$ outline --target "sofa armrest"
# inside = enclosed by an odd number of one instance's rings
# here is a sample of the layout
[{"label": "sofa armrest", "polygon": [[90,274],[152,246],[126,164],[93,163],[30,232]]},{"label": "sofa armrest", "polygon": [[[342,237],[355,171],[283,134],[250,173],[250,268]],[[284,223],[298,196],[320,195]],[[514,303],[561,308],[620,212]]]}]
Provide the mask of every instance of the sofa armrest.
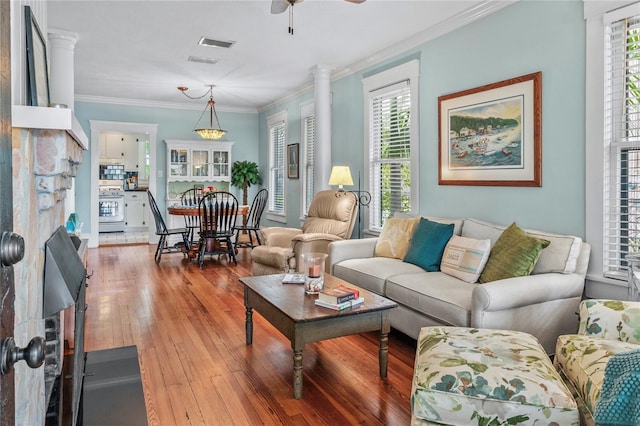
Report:
[{"label": "sofa armrest", "polygon": [[333,266],[338,263],[348,259],[363,258],[369,258],[374,256],[375,248],[378,238],[366,238],[362,239],[345,240],[333,242],[329,245],[329,272],[333,274]]},{"label": "sofa armrest", "polygon": [[473,291],[472,300],[472,310],[474,318],[478,313],[486,311],[498,311],[533,305],[550,301],[581,297],[584,287],[584,277],[577,274],[546,273],[541,274],[510,278],[477,285]]},{"label": "sofa armrest", "polygon": [[507,329],[526,332],[535,336],[549,354],[554,353],[556,341],[559,335],[575,333],[578,327],[577,311],[582,295],[585,281],[584,277],[578,274],[544,273],[530,276],[512,278],[476,285],[472,294],[472,309],[470,321],[471,328]]}]

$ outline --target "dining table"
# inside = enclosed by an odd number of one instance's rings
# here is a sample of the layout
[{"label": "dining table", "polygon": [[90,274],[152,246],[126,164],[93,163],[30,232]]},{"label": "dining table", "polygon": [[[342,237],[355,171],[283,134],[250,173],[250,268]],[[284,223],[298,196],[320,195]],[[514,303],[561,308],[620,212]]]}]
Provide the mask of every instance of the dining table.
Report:
[{"label": "dining table", "polygon": [[[197,216],[199,211],[198,206],[178,205],[168,207],[168,213],[172,215],[185,216]],[[249,207],[248,205],[239,205],[237,215],[245,217],[248,213]]]},{"label": "dining table", "polygon": [[[199,212],[199,207],[194,205],[195,206],[185,205],[172,205],[174,206],[169,206],[167,210],[170,215],[181,216],[198,216]],[[247,215],[249,211],[249,205],[239,205],[238,207],[237,216],[243,216],[243,223],[245,223]],[[197,245],[192,245],[188,251],[188,255],[189,259],[195,259],[197,255]],[[216,244],[215,240],[207,244]],[[194,237],[190,234],[190,240]]]}]

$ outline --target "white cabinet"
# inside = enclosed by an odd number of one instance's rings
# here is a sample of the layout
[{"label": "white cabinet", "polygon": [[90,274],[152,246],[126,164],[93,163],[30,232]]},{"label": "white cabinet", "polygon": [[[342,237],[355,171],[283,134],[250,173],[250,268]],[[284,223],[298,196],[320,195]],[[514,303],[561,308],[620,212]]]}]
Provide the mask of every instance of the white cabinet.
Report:
[{"label": "white cabinet", "polygon": [[148,227],[149,215],[148,199],[145,191],[127,191],[125,194],[125,230],[132,230],[140,228],[146,229]]},{"label": "white cabinet", "polygon": [[[234,142],[223,142],[195,140],[166,140],[167,150],[167,198],[174,201],[182,191],[196,184],[201,184],[205,186],[212,185],[221,188],[227,187],[230,181],[231,163],[231,149]],[[215,182],[224,182],[224,185],[216,185]]]},{"label": "white cabinet", "polygon": [[145,135],[117,133],[113,132],[106,132],[101,134],[100,147],[100,160],[108,160],[113,163],[122,164],[125,166],[125,171],[139,171],[140,145],[144,146],[146,140]]},{"label": "white cabinet", "polygon": [[115,133],[106,133],[104,141],[105,146],[104,151],[105,158],[110,159],[117,160],[115,159],[124,161],[125,153],[125,140],[124,135],[119,134]]},{"label": "white cabinet", "polygon": [[130,171],[137,172],[139,167],[138,152],[138,145],[143,143],[137,136],[129,135],[124,137],[123,146],[124,157],[125,171]]}]

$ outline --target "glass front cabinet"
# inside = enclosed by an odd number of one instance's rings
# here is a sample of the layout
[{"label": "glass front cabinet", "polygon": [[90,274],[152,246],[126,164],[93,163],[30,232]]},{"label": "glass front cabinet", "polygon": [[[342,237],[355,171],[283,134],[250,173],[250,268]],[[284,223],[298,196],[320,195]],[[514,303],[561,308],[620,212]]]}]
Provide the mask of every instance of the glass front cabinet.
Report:
[{"label": "glass front cabinet", "polygon": [[231,149],[234,142],[229,142],[194,140],[165,140],[167,147],[167,200],[177,200],[181,193],[195,185],[214,186],[219,190],[228,190],[230,181],[231,163]]}]

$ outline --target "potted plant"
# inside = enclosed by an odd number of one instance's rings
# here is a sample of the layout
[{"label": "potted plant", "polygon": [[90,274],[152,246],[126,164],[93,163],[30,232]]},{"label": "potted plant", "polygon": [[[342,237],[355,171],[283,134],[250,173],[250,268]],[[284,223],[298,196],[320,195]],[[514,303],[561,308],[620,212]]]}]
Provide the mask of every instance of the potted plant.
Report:
[{"label": "potted plant", "polygon": [[261,178],[259,174],[257,163],[250,161],[237,161],[233,163],[231,171],[231,185],[243,189],[243,205],[248,205],[247,195],[249,187],[253,184],[261,184]]}]

